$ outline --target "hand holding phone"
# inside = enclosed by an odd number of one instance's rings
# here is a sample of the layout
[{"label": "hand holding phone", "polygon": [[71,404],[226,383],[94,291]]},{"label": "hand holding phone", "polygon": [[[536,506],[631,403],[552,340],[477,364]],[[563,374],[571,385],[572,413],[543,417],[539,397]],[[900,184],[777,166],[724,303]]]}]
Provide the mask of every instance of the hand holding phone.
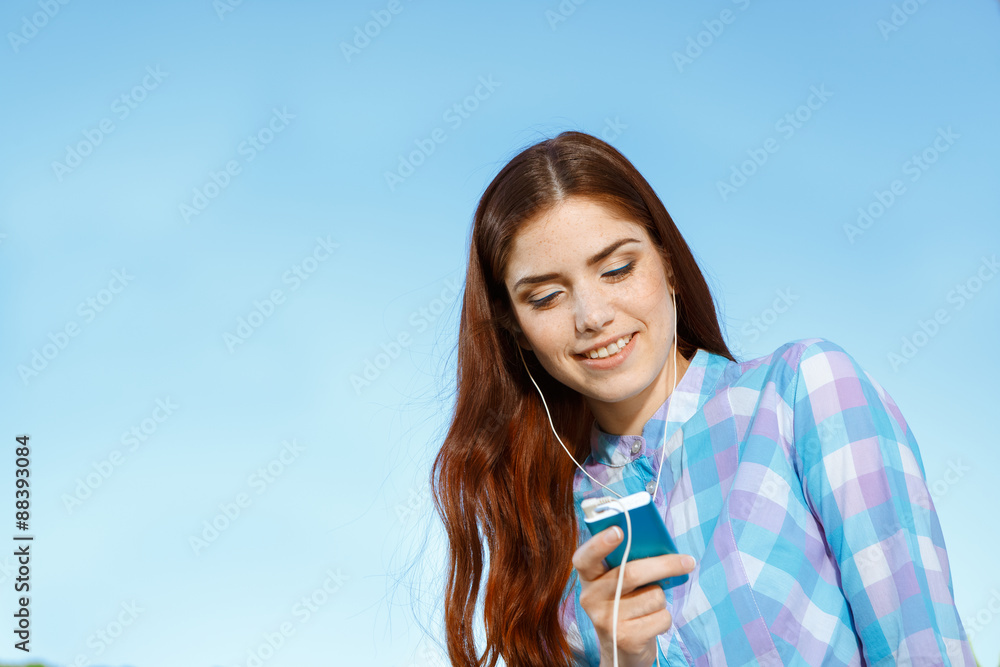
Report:
[{"label": "hand holding phone", "polygon": [[[631,525],[631,544],[629,552],[628,561],[655,556],[678,553],[661,516],[652,501],[651,495],[643,490],[622,498],[603,497],[586,499],[581,502],[585,523],[592,536],[616,524],[621,528],[623,535],[628,536],[628,529],[623,508],[627,509]],[[627,539],[623,540],[605,559],[610,568],[618,567],[621,563]],[[682,584],[688,580],[688,574],[657,580],[660,587],[665,589]]]}]

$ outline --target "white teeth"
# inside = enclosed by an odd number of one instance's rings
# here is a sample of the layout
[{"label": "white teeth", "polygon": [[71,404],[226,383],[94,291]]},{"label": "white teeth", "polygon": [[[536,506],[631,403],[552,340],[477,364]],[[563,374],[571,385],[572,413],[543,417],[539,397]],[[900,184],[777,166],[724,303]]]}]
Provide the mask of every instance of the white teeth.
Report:
[{"label": "white teeth", "polygon": [[630,333],[629,335],[621,338],[616,342],[592,351],[586,355],[590,358],[603,358],[615,355],[628,344],[632,336]]}]

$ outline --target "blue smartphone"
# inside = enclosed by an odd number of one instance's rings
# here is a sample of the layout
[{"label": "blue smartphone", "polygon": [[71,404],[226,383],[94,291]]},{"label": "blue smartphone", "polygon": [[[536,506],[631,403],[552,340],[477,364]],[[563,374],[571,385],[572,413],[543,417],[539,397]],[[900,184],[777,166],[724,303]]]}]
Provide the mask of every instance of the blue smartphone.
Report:
[{"label": "blue smartphone", "polygon": [[[632,532],[628,561],[666,554],[674,554],[678,552],[649,493],[642,491],[621,498],[605,497],[584,499],[581,503],[585,523],[592,536],[616,524],[621,528],[623,535],[628,535],[625,517],[621,507],[628,509]],[[605,559],[610,569],[620,566],[627,540],[623,540]],[[664,589],[682,584],[688,580],[688,574],[660,579],[657,583]]]}]

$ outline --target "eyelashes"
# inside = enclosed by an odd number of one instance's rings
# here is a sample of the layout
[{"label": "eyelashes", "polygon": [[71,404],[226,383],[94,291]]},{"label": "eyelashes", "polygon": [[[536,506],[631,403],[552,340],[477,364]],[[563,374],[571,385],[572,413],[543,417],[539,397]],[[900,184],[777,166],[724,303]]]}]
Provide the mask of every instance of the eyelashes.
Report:
[{"label": "eyelashes", "polygon": [[[614,283],[625,278],[634,271],[636,262],[633,261],[618,269],[604,273],[603,277],[611,278]],[[552,299],[560,293],[554,292],[541,299],[531,300],[528,302],[533,309],[540,309],[551,303]]]},{"label": "eyelashes", "polygon": [[622,267],[618,269],[602,274],[605,276],[617,277],[629,275],[634,269],[635,262],[633,261]]}]

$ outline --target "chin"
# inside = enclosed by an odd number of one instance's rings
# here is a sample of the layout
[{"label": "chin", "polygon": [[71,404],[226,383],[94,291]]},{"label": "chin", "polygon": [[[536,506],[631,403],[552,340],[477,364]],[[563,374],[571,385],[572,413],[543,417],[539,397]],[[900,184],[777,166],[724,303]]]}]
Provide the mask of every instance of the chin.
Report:
[{"label": "chin", "polygon": [[640,393],[649,384],[643,385],[631,382],[620,384],[614,387],[603,387],[597,388],[586,394],[591,398],[607,403],[616,403],[633,397]]}]

